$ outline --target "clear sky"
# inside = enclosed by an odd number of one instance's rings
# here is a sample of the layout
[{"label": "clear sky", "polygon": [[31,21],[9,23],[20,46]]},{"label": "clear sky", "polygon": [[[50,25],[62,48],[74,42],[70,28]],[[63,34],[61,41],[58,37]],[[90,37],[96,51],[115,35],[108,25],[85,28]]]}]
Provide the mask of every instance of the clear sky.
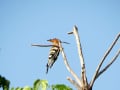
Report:
[{"label": "clear sky", "polygon": [[[10,80],[11,82],[10,86],[13,87],[21,86],[22,87],[27,85],[32,86],[33,82],[37,79],[47,79],[50,84],[55,84],[57,83],[62,84],[62,83],[74,88],[74,86],[67,81],[66,78],[67,76],[71,76],[67,70],[64,64],[61,54],[59,56],[57,61],[54,65],[49,71],[46,76],[46,64],[48,59],[49,47],[45,48],[33,47],[31,45],[32,43],[45,44],[51,44],[45,40],[47,40],[55,37],[70,43],[70,45],[64,44],[63,46],[67,56],[69,63],[76,73],[80,76],[80,68],[78,55],[76,45],[75,39],[73,35],[67,35],[67,32],[72,31],[73,26],[76,25],[78,26],[80,36],[86,65],[88,81],[90,81],[101,58],[116,36],[120,31],[120,0],[61,0],[59,1],[53,0],[0,0],[0,74]],[[119,88],[120,74],[119,70],[120,66],[120,57],[119,57],[108,70],[96,81],[94,85],[93,90],[118,90]],[[120,39],[119,41],[107,59],[107,60],[103,66],[114,56],[116,52],[120,47]]]}]

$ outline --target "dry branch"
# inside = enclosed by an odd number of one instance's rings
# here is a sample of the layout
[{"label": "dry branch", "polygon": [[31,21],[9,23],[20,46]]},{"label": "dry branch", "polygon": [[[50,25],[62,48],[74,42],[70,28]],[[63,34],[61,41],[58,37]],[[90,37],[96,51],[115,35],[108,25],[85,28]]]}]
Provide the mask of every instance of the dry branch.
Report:
[{"label": "dry branch", "polygon": [[79,56],[80,60],[81,68],[84,64],[84,59],[82,51],[82,47],[80,42],[80,38],[78,34],[78,29],[75,25],[73,28],[73,31],[68,33],[69,34],[74,34],[75,36],[78,49]]},{"label": "dry branch", "polygon": [[31,44],[31,46],[43,47],[53,47],[51,46],[59,47],[56,45],[47,45],[35,44]]},{"label": "dry branch", "polygon": [[82,89],[75,80],[73,80],[69,77],[67,77],[67,80],[73,84],[78,90],[82,90]]},{"label": "dry branch", "polygon": [[74,34],[74,36],[75,36],[78,49],[79,58],[80,58],[81,69],[81,73],[82,83],[84,86],[82,87],[87,87],[88,85],[86,74],[86,71],[84,59],[82,51],[82,47],[80,41],[80,37],[78,33],[78,29],[75,25],[73,28],[73,31],[68,33],[69,34]]},{"label": "dry branch", "polygon": [[105,68],[100,71],[96,77],[96,79],[105,71],[110,67],[117,58],[119,55],[120,53],[120,49],[117,53],[108,64]]},{"label": "dry branch", "polygon": [[64,50],[62,47],[61,43],[59,44],[60,48],[63,58],[65,65],[67,69],[75,79],[77,83],[81,86],[82,86],[81,83],[80,79],[79,78],[72,69],[69,65],[69,64],[66,57]]},{"label": "dry branch", "polygon": [[90,83],[90,87],[92,87],[94,83],[97,78],[97,76],[102,65],[108,55],[111,51],[113,47],[114,47],[120,36],[120,32],[115,39],[106,52],[98,65],[98,66],[94,75]]}]

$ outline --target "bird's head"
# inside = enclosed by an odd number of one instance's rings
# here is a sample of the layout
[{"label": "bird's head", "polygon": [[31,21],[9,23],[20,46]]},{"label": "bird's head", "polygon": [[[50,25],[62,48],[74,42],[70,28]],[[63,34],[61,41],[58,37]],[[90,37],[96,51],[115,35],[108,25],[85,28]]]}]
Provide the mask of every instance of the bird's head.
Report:
[{"label": "bird's head", "polygon": [[47,40],[47,41],[51,42],[55,45],[59,45],[60,41],[59,39],[55,38]]}]

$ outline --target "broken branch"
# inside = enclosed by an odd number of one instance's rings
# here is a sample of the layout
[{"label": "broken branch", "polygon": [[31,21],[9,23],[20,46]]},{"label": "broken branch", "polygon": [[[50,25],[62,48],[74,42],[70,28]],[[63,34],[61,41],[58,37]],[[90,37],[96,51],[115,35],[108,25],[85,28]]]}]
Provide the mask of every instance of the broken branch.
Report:
[{"label": "broken branch", "polygon": [[73,80],[69,77],[67,77],[67,80],[73,84],[78,90],[82,90],[82,89],[75,80]]}]

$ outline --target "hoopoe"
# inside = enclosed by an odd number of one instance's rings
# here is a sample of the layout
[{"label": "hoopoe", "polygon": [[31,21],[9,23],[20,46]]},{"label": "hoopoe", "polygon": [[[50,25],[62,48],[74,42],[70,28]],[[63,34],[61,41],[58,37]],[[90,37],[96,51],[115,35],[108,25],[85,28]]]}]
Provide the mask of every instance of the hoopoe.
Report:
[{"label": "hoopoe", "polygon": [[46,40],[52,42],[53,46],[51,48],[49,53],[48,62],[46,66],[47,68],[46,73],[48,73],[48,69],[51,68],[57,59],[59,55],[60,51],[59,43],[61,42],[59,39],[55,38],[54,39]]}]

